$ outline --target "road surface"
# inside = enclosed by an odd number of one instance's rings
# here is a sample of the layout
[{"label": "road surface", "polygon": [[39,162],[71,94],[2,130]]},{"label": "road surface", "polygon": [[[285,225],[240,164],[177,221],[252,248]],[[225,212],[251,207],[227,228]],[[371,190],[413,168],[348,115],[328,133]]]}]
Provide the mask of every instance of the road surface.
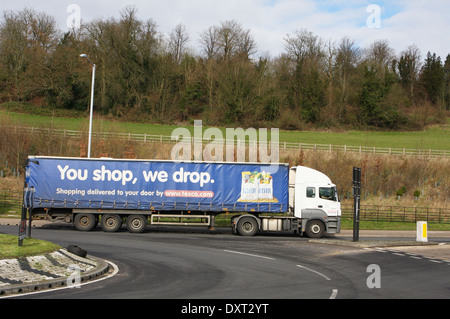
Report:
[{"label": "road surface", "polygon": [[[418,254],[409,250],[386,247],[363,248],[354,246],[311,243],[307,239],[288,234],[264,235],[253,237],[233,236],[229,230],[218,230],[212,233],[204,229],[155,227],[142,234],[131,234],[124,230],[117,233],[106,233],[98,229],[89,233],[79,232],[68,226],[33,228],[32,237],[54,242],[64,247],[74,244],[87,250],[89,254],[113,262],[119,269],[118,273],[110,279],[96,283],[85,285],[78,289],[68,289],[23,296],[23,298],[106,299],[115,298],[197,300],[262,300],[315,299],[435,299],[450,298],[450,259],[438,258],[448,254],[448,245],[445,252],[434,257],[426,257],[426,253]],[[0,233],[17,234],[17,226],[0,226]]]}]

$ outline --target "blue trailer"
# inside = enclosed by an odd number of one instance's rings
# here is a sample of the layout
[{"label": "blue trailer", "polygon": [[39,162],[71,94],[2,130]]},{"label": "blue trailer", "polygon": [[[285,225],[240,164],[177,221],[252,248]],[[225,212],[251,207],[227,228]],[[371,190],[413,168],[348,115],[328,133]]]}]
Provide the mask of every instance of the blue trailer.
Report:
[{"label": "blue trailer", "polygon": [[[124,221],[130,232],[143,232],[148,223],[155,225],[204,225],[214,229],[216,215],[224,213],[237,214],[232,219],[233,232],[243,235],[253,235],[258,231],[301,230],[300,218],[287,216],[294,207],[290,203],[289,176],[290,170],[287,164],[165,161],[117,159],[103,158],[97,159],[30,156],[26,170],[27,207],[33,216],[54,220],[64,220],[72,223],[80,231],[90,231],[100,222],[103,230],[109,232],[119,231]],[[280,220],[280,226],[274,226],[274,220]]]}]

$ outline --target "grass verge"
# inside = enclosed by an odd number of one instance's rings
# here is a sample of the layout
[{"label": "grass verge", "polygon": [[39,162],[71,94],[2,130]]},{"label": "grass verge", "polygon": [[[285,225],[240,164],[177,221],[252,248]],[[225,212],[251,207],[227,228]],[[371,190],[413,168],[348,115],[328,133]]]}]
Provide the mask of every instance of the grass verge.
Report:
[{"label": "grass verge", "polygon": [[[360,230],[383,230],[406,231],[404,230],[412,231],[416,231],[416,223],[410,222],[398,222],[366,221],[360,221]],[[450,231],[450,224],[440,224],[428,223],[428,231]],[[341,228],[344,230],[353,230],[353,219],[341,219]]]},{"label": "grass verge", "polygon": [[[416,223],[412,222],[399,222],[365,221],[360,221],[360,230],[383,230],[406,231],[404,230],[415,231],[416,229]],[[225,214],[217,215],[215,221],[217,227],[230,227],[231,223],[231,215]],[[440,224],[428,223],[428,229],[431,231],[450,231],[450,224]],[[341,228],[344,230],[353,230],[353,219],[341,218]]]},{"label": "grass verge", "polygon": [[7,259],[20,258],[32,256],[35,256],[52,252],[61,248],[61,247],[57,245],[50,242],[45,241],[31,238],[24,239],[23,244],[20,248],[18,245],[18,236],[0,234],[0,259]]}]

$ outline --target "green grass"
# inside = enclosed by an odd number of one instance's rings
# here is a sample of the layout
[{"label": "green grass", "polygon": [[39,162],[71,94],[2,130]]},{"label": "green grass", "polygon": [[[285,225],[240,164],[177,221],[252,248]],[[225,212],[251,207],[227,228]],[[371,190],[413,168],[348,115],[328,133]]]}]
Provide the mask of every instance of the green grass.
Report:
[{"label": "green grass", "polygon": [[[359,146],[416,149],[450,150],[450,125],[433,126],[422,131],[399,132],[385,131],[359,131],[353,130],[342,132],[314,131],[280,131],[279,142],[305,143],[314,144]],[[72,112],[65,110],[53,110],[27,106],[22,108],[16,103],[2,103],[0,107],[0,117],[5,118],[16,125],[73,130],[87,130],[89,122],[87,112],[85,116],[80,112]],[[159,135],[170,136],[177,126],[141,123],[122,122],[103,118],[95,117],[93,123],[94,131],[112,131],[124,133]],[[193,125],[186,126],[193,136]],[[223,136],[226,137],[225,128],[221,128]],[[204,126],[204,130],[208,128]]]},{"label": "green grass", "polygon": [[[415,231],[416,229],[416,223],[410,222],[396,222],[364,221],[360,221],[360,230],[387,230],[406,231],[404,230]],[[428,223],[428,229],[431,231],[450,231],[450,224],[440,224]],[[345,230],[353,230],[353,219],[346,219],[342,218],[341,221],[341,228]]]},{"label": "green grass", "polygon": [[427,149],[446,150],[450,149],[450,128],[443,126],[436,126],[423,131],[403,132],[388,132],[366,131],[351,131],[335,133],[325,132],[280,132],[280,141],[293,142],[297,142],[324,144],[357,146],[380,147],[402,148],[411,149]]},{"label": "green grass", "polygon": [[30,256],[34,256],[48,253],[52,252],[61,248],[61,247],[55,244],[45,241],[36,239],[28,238],[24,239],[23,244],[20,248],[18,245],[18,236],[0,234],[0,259],[6,259],[21,258]]},{"label": "green grass", "polygon": [[[14,215],[20,216],[21,208],[21,207],[19,204],[15,205],[7,205],[3,206],[1,202],[0,205],[0,217],[1,219],[2,215],[9,215],[14,214],[11,212],[15,212]],[[0,189],[2,186],[0,182],[0,184]]]}]

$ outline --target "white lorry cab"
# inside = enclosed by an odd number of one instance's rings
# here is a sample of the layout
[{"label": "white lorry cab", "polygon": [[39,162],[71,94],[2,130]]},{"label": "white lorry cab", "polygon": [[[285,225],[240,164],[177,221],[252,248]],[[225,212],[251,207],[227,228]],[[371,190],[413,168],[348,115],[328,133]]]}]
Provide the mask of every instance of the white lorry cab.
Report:
[{"label": "white lorry cab", "polygon": [[311,238],[321,238],[327,234],[335,234],[340,232],[341,226],[341,207],[336,186],[327,175],[314,169],[302,166],[296,166],[289,169],[289,206],[286,215],[282,216],[273,214],[269,215],[249,214],[237,216],[232,218],[233,232],[244,236],[253,236],[257,231],[268,232],[288,232],[293,231],[301,235],[305,234]]},{"label": "white lorry cab", "polygon": [[326,233],[331,234],[340,232],[340,228],[341,208],[336,185],[332,183],[331,179],[323,173],[307,167],[301,166],[290,168],[290,182],[289,188],[290,208],[296,218],[301,219],[301,231],[306,232],[309,237],[321,237]]}]

